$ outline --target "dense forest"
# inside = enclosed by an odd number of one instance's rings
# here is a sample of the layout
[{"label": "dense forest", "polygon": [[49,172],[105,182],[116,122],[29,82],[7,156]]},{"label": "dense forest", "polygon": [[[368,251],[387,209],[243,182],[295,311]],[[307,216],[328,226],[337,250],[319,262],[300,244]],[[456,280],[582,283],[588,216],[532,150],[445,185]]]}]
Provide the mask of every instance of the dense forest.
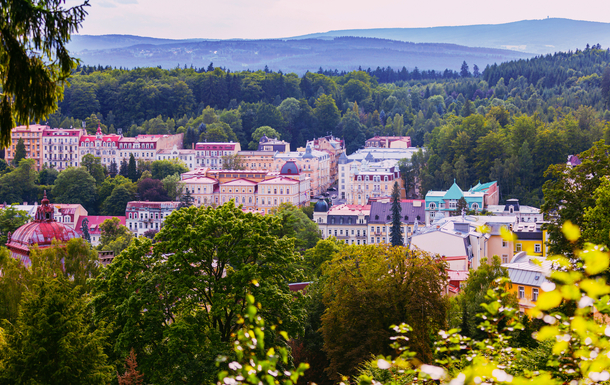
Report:
[{"label": "dense forest", "polygon": [[447,188],[455,178],[464,189],[478,181],[496,180],[500,182],[502,198],[517,197],[528,203],[538,204],[542,196],[543,173],[549,165],[564,161],[568,155],[581,152],[605,136],[610,115],[607,110],[610,87],[610,73],[604,72],[610,61],[610,52],[597,45],[573,52],[559,53],[489,66],[482,71],[464,62],[460,73],[381,68],[346,73],[324,69],[301,76],[268,71],[236,72],[214,67],[165,70],[153,67],[128,70],[97,67],[78,67],[58,111],[49,118],[49,125],[56,127],[78,127],[83,123],[92,132],[100,121],[105,132],[115,132],[119,127],[124,135],[176,133],[185,133],[185,148],[200,140],[235,140],[247,150],[254,131],[261,126],[270,126],[295,149],[311,139],[329,133],[345,138],[348,154],[361,147],[366,139],[376,134],[410,135],[414,145],[425,149],[406,173],[418,176],[420,196],[430,189]]}]

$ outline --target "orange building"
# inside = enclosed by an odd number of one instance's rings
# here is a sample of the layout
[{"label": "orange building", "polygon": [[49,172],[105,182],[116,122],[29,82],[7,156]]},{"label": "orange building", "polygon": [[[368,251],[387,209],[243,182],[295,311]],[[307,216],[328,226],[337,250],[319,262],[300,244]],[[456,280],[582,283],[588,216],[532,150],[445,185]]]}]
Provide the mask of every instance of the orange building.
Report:
[{"label": "orange building", "polygon": [[44,162],[43,157],[43,153],[42,140],[45,129],[49,129],[48,126],[36,124],[33,124],[28,127],[26,126],[19,126],[14,128],[11,132],[11,142],[10,146],[6,148],[6,160],[11,164],[15,156],[16,147],[19,139],[23,139],[26,153],[26,159],[32,159],[36,160],[36,169],[40,170]]}]

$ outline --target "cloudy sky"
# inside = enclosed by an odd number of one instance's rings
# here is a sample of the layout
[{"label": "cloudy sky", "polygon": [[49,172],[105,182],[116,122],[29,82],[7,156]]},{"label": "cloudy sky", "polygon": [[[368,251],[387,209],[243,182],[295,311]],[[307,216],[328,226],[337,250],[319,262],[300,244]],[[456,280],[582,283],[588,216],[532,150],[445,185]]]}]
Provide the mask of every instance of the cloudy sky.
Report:
[{"label": "cloudy sky", "polygon": [[[237,38],[279,38],[340,29],[405,27],[424,27],[481,24],[496,24],[528,19],[538,19],[554,17],[603,22],[610,22],[610,1],[606,0],[516,0],[507,1],[453,0],[420,1],[378,0],[372,1],[352,0],[173,0],[90,0],[89,14],[79,33],[92,35],[113,34],[127,34],[163,38],[216,38],[220,39]],[[76,0],[68,0],[67,4],[74,4]]]}]

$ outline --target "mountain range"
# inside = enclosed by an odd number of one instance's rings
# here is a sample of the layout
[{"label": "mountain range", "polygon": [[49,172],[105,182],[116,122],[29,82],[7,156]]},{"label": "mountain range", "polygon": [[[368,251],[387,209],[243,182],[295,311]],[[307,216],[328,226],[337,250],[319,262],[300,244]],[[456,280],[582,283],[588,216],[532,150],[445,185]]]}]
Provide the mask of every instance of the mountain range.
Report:
[{"label": "mountain range", "polygon": [[582,49],[588,44],[600,44],[605,47],[610,46],[610,23],[602,23],[561,19],[544,19],[523,21],[494,25],[476,25],[451,27],[342,30],[277,39],[253,40],[226,40],[194,39],[176,40],[124,35],[75,35],[69,45],[71,52],[85,64],[130,68],[156,66],[167,68],[182,66],[207,67],[209,63],[235,71],[244,70],[258,70],[267,67],[272,70],[302,74],[307,71],[315,71],[321,67],[325,69],[351,70],[391,66],[397,70],[405,66],[409,71],[416,67],[429,70],[459,69],[465,60],[471,67],[475,64],[482,70],[486,65],[560,51]]}]

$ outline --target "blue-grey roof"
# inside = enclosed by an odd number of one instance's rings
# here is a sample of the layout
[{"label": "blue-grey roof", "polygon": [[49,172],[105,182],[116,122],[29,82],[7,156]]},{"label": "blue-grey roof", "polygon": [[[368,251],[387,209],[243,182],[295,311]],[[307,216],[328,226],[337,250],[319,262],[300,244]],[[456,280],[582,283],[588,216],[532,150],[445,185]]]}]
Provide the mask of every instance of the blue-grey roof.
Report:
[{"label": "blue-grey roof", "polygon": [[299,173],[298,167],[296,165],[294,161],[287,161],[282,167],[280,171],[280,175],[298,175]]},{"label": "blue-grey roof", "polygon": [[328,210],[328,205],[326,201],[324,200],[319,200],[314,206],[314,212],[327,212]]},{"label": "blue-grey roof", "polygon": [[[416,219],[421,223],[425,220],[425,205],[423,201],[416,201],[421,203],[420,207],[415,207],[413,200],[401,201],[401,222],[413,225]],[[392,221],[392,203],[373,202],[371,205],[371,210],[369,219],[369,223],[374,224],[386,224]]]}]

